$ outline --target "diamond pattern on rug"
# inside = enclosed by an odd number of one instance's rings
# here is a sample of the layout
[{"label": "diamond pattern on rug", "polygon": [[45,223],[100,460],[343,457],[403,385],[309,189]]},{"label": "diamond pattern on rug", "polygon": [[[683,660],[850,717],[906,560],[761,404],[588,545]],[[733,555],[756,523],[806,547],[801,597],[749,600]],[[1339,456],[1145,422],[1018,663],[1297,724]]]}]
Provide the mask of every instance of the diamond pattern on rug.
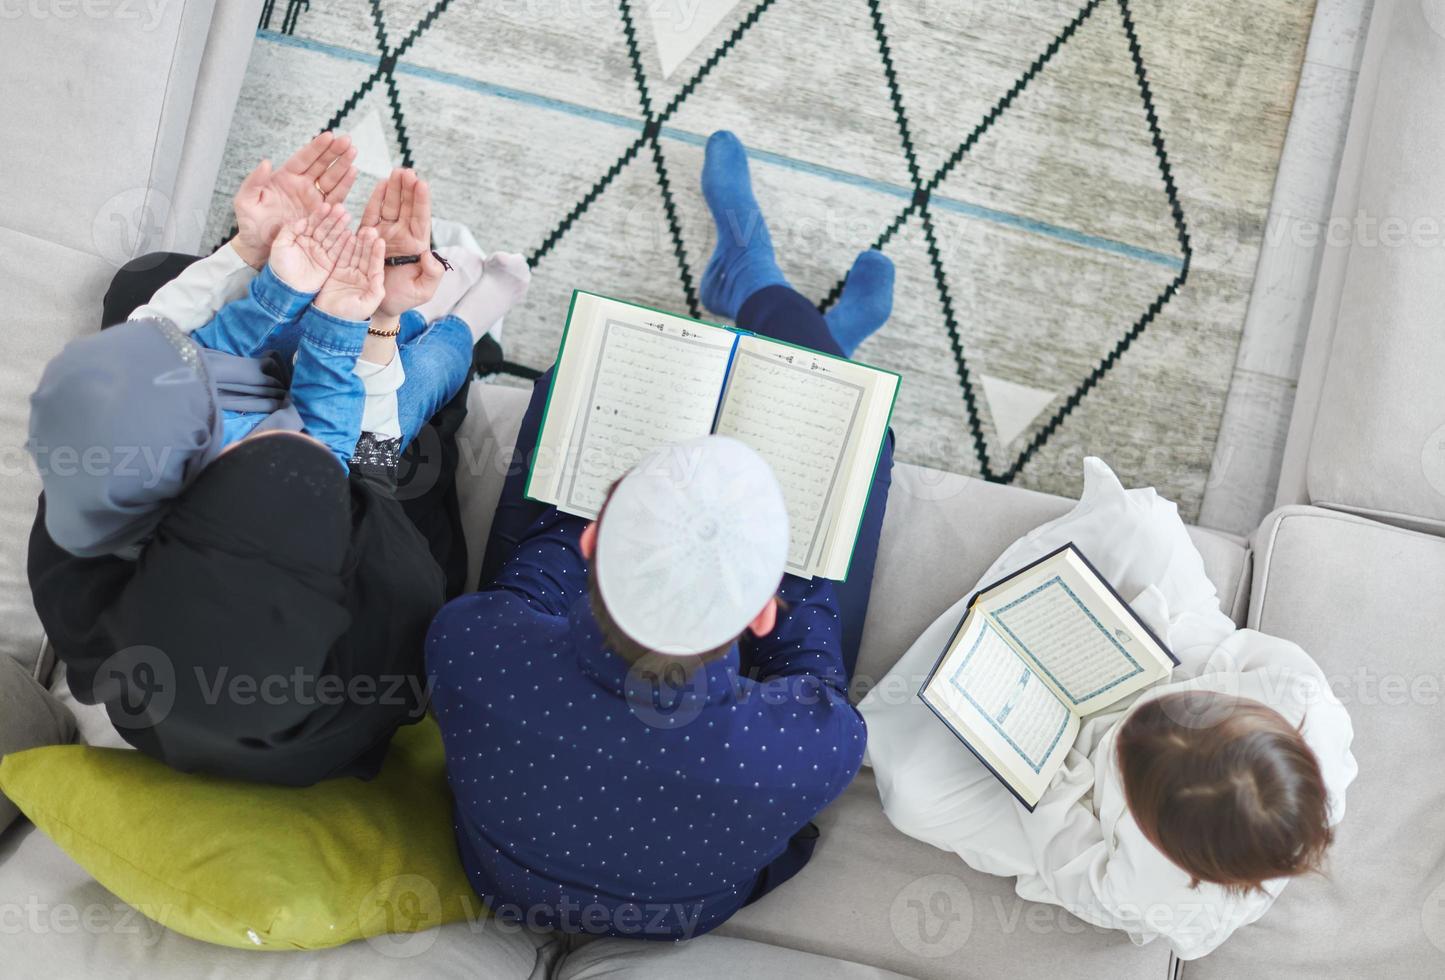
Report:
[{"label": "diamond pattern on rug", "polygon": [[970,150],[965,160],[938,185],[937,195],[999,212],[1001,218],[1040,225],[1039,234],[1094,239],[1088,247],[1150,261],[1170,260],[1176,266],[1183,256],[1137,76],[1131,63],[1128,41],[1117,5],[1105,4],[1086,20],[1069,41]]},{"label": "diamond pattern on rug", "polygon": [[[438,215],[469,225],[486,246],[526,252],[535,271],[530,301],[508,319],[507,351],[519,382],[550,363],[574,286],[700,315],[696,285],[714,236],[697,184],[703,142],[714,128],[733,128],[750,148],[756,188],[791,282],[828,308],[858,250],[881,246],[899,268],[894,317],[858,356],[904,375],[895,420],[901,459],[1057,492],[1076,490],[1082,449],[1105,454],[1128,482],[1156,484],[1194,515],[1209,467],[1310,11],[1282,0],[1229,0],[1209,13],[1159,0],[1039,0],[1022,6],[933,0],[746,0],[708,4],[662,2],[479,4],[465,0],[276,0],[266,5],[209,226],[219,240],[229,225],[229,192],[260,155],[281,156],[321,127],[353,131],[368,169],[414,165],[432,182]],[[1219,133],[1240,149],[1234,160],[1218,159]],[[1218,79],[1214,65],[1230,66],[1233,83]]]},{"label": "diamond pattern on rug", "polygon": [[1081,0],[1034,0],[1019,4],[924,2],[913,0],[883,0],[878,7],[887,30],[899,89],[907,110],[920,167],[929,175],[937,171],[962,140],[1026,72],[1036,56],[1054,42],[1080,11]]},{"label": "diamond pattern on rug", "polygon": [[[896,265],[894,306],[890,324],[865,341],[854,354],[863,363],[886,364],[903,377],[894,407],[893,426],[901,444],[905,439],[912,459],[925,460],[936,468],[976,476],[982,475],[975,447],[977,408],[970,408],[968,401],[974,397],[974,386],[960,387],[957,338],[941,326],[948,322],[943,296],[936,283],[922,221],[915,217],[905,222],[889,242],[887,252]],[[892,330],[899,323],[922,325],[927,329]]]},{"label": "diamond pattern on rug", "polygon": [[646,11],[656,49],[661,78],[668,79],[697,50],[714,30],[726,19],[739,0],[715,0],[711,4],[686,3],[681,0],[646,4]]},{"label": "diamond pattern on rug", "polygon": [[[861,43],[838,44],[840,37],[864,41],[873,33],[868,8],[862,2],[814,6],[783,2],[767,13],[766,28],[750,32],[683,104],[668,126],[706,135],[718,127],[716,120],[746,120],[746,126],[730,125],[751,153],[768,153],[897,186],[909,185],[907,164],[898,147],[896,120],[885,79],[879,69],[878,51]],[[761,114],[749,105],[760,98],[767,101],[769,110]],[[865,246],[867,241],[853,241],[855,251]]]},{"label": "diamond pattern on rug", "polygon": [[635,121],[638,116],[638,101],[627,49],[616,8],[601,2],[566,4],[567,16],[542,17],[530,13],[528,3],[486,4],[480,13],[476,4],[463,3],[440,17],[403,57],[402,71],[437,72],[440,76],[468,80],[499,98],[514,100],[517,107],[553,102],[577,112],[589,109]]},{"label": "diamond pattern on rug", "polygon": [[[404,65],[398,70],[398,83],[412,135],[413,163],[431,182],[435,214],[467,224],[485,247],[525,251],[547,238],[557,226],[561,201],[572,202],[598,177],[595,157],[561,153],[556,148],[577,142],[612,160],[623,154],[638,135],[637,129],[586,116],[560,112],[517,113],[509,101],[472,87],[406,71]],[[666,278],[675,280],[669,256]]]},{"label": "diamond pattern on rug", "polygon": [[[639,156],[621,169],[604,194],[578,218],[575,225],[558,242],[547,261],[552,267],[592,271],[589,278],[581,280],[535,273],[527,300],[528,307],[541,313],[521,328],[509,317],[506,338],[507,359],[526,365],[545,368],[555,358],[573,289],[605,281],[610,292],[641,304],[669,310],[687,310],[689,298],[677,275],[658,276],[657,269],[676,270],[673,244],[651,161]],[[606,253],[598,255],[599,243],[605,243]]]},{"label": "diamond pattern on rug", "polygon": [[[206,240],[220,244],[235,225],[230,203],[241,181],[263,158],[270,158],[276,166],[318,132],[318,120],[324,122],[334,113],[338,102],[359,89],[376,68],[375,54],[344,57],[322,57],[304,47],[258,41],[251,54],[246,79],[222,160],[221,171],[207,224]],[[298,78],[307,80],[305,85],[295,84]]]},{"label": "diamond pattern on rug", "polygon": [[[710,73],[709,65],[736,54],[738,49],[773,29],[774,15],[795,0],[737,0],[693,47],[692,51],[669,72],[665,71],[659,52],[670,43],[659,36],[661,32],[689,25],[691,12],[701,5],[691,0],[631,0],[630,9],[635,12],[634,25],[642,67],[648,81],[649,91],[659,111],[664,111],[675,102],[687,101],[691,86]],[[649,10],[655,4],[660,16],[651,16]],[[728,0],[720,0],[719,6],[727,4]]]}]

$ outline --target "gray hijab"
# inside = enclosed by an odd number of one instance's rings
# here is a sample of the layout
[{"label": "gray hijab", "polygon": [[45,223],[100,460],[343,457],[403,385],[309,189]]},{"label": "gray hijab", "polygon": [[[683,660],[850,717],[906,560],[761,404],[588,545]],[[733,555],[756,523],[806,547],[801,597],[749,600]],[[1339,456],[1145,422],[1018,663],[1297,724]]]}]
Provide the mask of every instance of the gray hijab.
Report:
[{"label": "gray hijab", "polygon": [[248,358],[204,349],[167,320],[149,319],[126,322],[68,344],[48,365],[32,398],[28,449],[37,462],[46,497],[46,528],[57,545],[80,557],[125,553],[148,537],[166,513],[168,502],[179,496],[224,447],[223,411],[271,414],[263,428],[301,429],[300,420],[289,402],[287,369],[276,355]]}]

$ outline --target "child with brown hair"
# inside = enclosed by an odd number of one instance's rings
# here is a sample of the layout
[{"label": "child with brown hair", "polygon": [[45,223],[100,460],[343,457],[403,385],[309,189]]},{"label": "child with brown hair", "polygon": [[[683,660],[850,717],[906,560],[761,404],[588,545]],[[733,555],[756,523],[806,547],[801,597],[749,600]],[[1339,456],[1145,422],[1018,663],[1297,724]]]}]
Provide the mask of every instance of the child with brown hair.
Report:
[{"label": "child with brown hair", "polygon": [[[1198,550],[1172,504],[1150,489],[1126,490],[1101,460],[1085,460],[1085,492],[1072,512],[1027,534],[1008,549],[980,579],[992,583],[1069,541],[1078,546],[1181,661],[1169,679],[1114,707],[1086,718],[1062,768],[1031,813],[915,697],[902,700],[885,695],[901,687],[885,678],[859,706],[869,729],[869,754],[886,814],[902,832],[957,854],[976,871],[1017,878],[1016,891],[1023,899],[1054,904],[1099,927],[1122,930],[1139,946],[1162,937],[1183,960],[1203,956],[1264,913],[1292,878],[1320,871],[1345,807],[1344,791],[1356,774],[1350,718],[1314,661],[1293,642],[1238,627],[1224,611]],[[906,680],[925,676],[960,618],[969,593],[922,635],[891,671]]]},{"label": "child with brown hair", "polygon": [[1333,838],[1328,791],[1320,766],[1300,728],[1261,702],[1206,690],[1184,690],[1148,700],[1129,713],[1118,732],[1116,753],[1129,811],[1141,832],[1176,865],[1192,876],[1192,887],[1207,882],[1241,894],[1263,889],[1266,881],[1319,871]]}]

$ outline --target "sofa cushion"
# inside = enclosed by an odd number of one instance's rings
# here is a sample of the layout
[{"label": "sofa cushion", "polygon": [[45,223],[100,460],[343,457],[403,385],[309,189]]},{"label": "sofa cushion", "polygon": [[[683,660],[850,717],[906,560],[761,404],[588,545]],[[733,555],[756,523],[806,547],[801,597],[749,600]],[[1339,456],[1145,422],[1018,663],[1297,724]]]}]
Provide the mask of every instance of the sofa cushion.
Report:
[{"label": "sofa cushion", "polygon": [[680,944],[641,943],[623,939],[604,939],[589,943],[562,960],[556,973],[556,980],[594,980],[623,977],[633,980],[734,980],[739,977],[784,978],[791,980],[909,980],[900,974],[862,965],[765,944],[708,935]]},{"label": "sofa cushion", "polygon": [[719,929],[717,935],[748,939],[870,965],[926,980],[938,978],[1048,977],[1064,968],[1067,976],[1159,979],[1165,976],[1171,954],[1162,942],[1136,949],[1124,933],[1090,926],[1058,907],[1027,902],[1015,895],[1013,879],[975,873],[954,856],[895,831],[882,810],[871,769],[864,769],[841,797],[815,819],[822,835],[811,861],[794,879],[741,911]]},{"label": "sofa cushion", "polygon": [[8,69],[5,98],[0,100],[0,171],[8,180],[0,193],[0,266],[5,269],[11,347],[0,365],[0,389],[7,393],[0,411],[0,652],[34,667],[41,636],[24,573],[25,546],[40,485],[24,446],[30,394],[46,361],[68,341],[98,327],[101,299],[115,270],[136,252],[161,248],[198,248],[225,134],[262,0],[236,0],[213,18],[214,0],[189,0],[173,3],[31,4],[29,15],[4,17]]},{"label": "sofa cushion", "polygon": [[99,328],[100,300],[115,271],[110,261],[0,226],[0,268],[4,269],[7,313],[14,328],[7,332],[9,347],[0,362],[0,390],[7,394],[0,402],[0,653],[33,668],[40,652],[42,632],[34,610],[25,569],[28,536],[34,519],[40,483],[34,462],[24,448],[28,430],[29,397],[45,364],[64,344],[82,331]]},{"label": "sofa cushion", "polygon": [[[125,750],[133,750],[110,719],[106,706],[102,703],[86,704],[79,701],[70,690],[66,671],[62,664],[51,671],[49,690],[58,703],[70,712],[76,724],[77,732],[74,741],[84,745]],[[48,652],[53,656],[53,649]]]},{"label": "sofa cushion", "polygon": [[[1440,367],[1445,361],[1445,330],[1441,330],[1441,310],[1445,308],[1445,276],[1440,275],[1445,182],[1440,179],[1440,161],[1445,158],[1445,100],[1421,96],[1438,90],[1445,73],[1445,30],[1427,20],[1427,9],[1439,10],[1439,3],[1378,3],[1371,28],[1367,64],[1351,124],[1351,142],[1363,141],[1341,177],[1336,212],[1351,224],[1347,258],[1331,257],[1322,276],[1322,303],[1312,326],[1311,345],[1328,343],[1328,362],[1317,392],[1301,379],[1301,413],[1318,403],[1311,433],[1292,430],[1291,440],[1308,435],[1307,488],[1310,501],[1403,525],[1445,530],[1445,391]],[[1334,308],[1327,304],[1336,289],[1340,298]]]},{"label": "sofa cushion", "polygon": [[530,389],[485,382],[472,384],[468,398],[468,415],[458,435],[459,462],[457,470],[458,495],[464,536],[468,544],[467,588],[475,588],[492,519],[508,469],[512,464],[518,430],[530,396]]},{"label": "sofa cushion", "polygon": [[216,946],[183,936],[146,919],[106,890],[33,826],[21,820],[0,838],[0,861],[8,904],[4,921],[3,974],[8,977],[106,977],[112,980],[191,980],[198,977],[223,977],[227,980],[388,980],[403,975],[443,980],[543,980],[560,948],[554,939],[499,925],[490,919],[456,923],[420,933],[380,936],[329,949],[271,954]]},{"label": "sofa cushion", "polygon": [[189,0],[185,2],[109,4],[106,16],[96,16],[82,3],[30,5],[39,15],[5,18],[7,71],[6,98],[0,101],[0,173],[7,174],[3,223],[10,229],[108,259],[116,267],[138,252],[159,249],[178,169],[197,78],[215,0]]},{"label": "sofa cushion", "polygon": [[1282,978],[1333,976],[1438,977],[1445,962],[1445,788],[1442,671],[1441,636],[1445,634],[1445,540],[1318,508],[1288,507],[1270,516],[1256,535],[1256,569],[1250,626],[1294,641],[1315,657],[1351,716],[1359,777],[1346,793],[1346,811],[1324,877],[1309,877],[1290,883],[1272,909],[1256,923],[1239,931],[1218,951],[1188,966],[1189,980],[1227,980],[1246,975]]}]

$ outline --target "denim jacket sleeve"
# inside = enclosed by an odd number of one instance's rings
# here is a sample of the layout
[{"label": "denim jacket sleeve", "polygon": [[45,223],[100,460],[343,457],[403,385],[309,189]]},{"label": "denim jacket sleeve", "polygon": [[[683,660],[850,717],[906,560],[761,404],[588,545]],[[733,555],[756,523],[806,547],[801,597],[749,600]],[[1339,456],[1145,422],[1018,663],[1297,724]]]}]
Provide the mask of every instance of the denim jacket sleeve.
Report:
[{"label": "denim jacket sleeve", "polygon": [[340,319],[308,305],[299,319],[301,330],[291,384],[291,397],[308,433],[332,450],[344,467],[348,467],[361,433],[361,423],[366,394],[363,380],[355,374],[355,367],[366,337],[367,322]]},{"label": "denim jacket sleeve", "polygon": [[268,265],[252,280],[246,296],[222,307],[209,322],[194,333],[196,342],[210,349],[241,356],[251,357],[276,347],[275,334],[280,328],[293,321],[307,308],[314,294],[298,291],[281,280]]}]

